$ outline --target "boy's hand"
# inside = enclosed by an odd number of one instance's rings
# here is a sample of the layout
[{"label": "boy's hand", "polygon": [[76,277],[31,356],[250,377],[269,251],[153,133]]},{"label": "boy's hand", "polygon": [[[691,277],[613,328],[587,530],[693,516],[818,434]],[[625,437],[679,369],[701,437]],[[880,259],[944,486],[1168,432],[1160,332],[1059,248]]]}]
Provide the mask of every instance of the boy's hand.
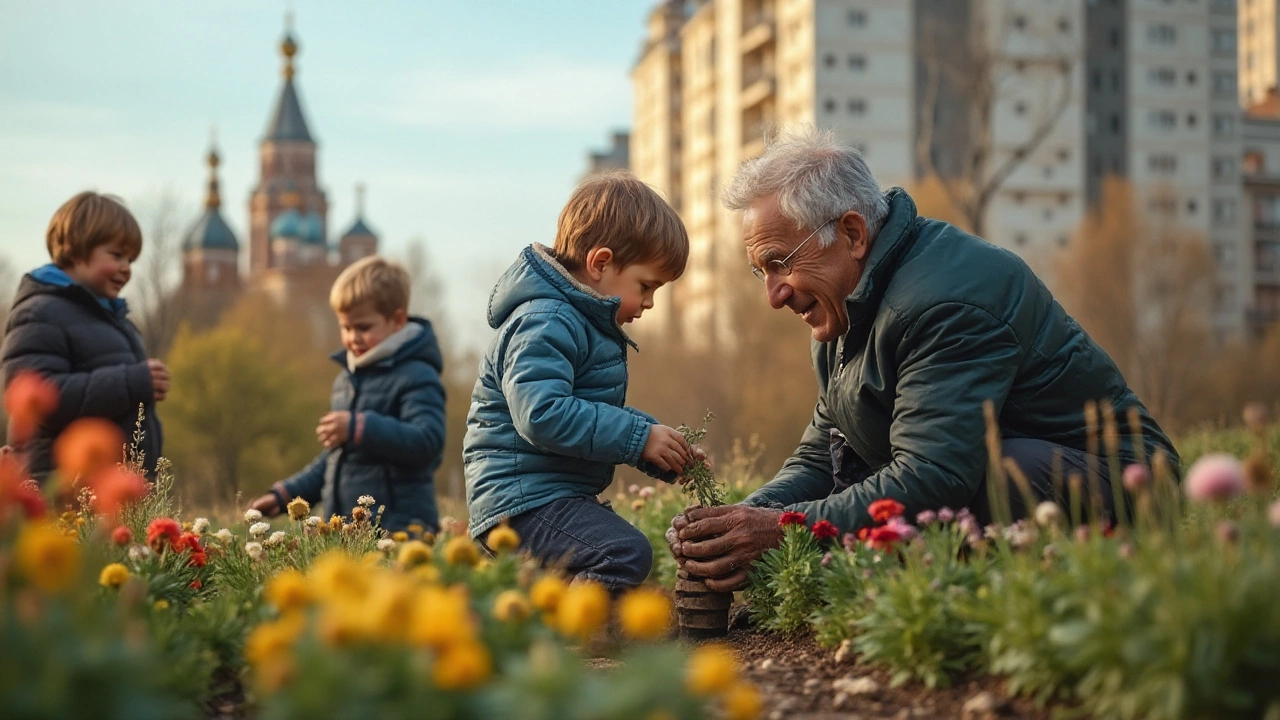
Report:
[{"label": "boy's hand", "polygon": [[351,418],[351,413],[347,411],[338,411],[328,413],[321,418],[316,430],[317,437],[324,447],[331,449],[345,444],[349,439],[349,433]]},{"label": "boy's hand", "polygon": [[691,459],[689,463],[675,480],[675,483],[682,486],[690,482],[691,477],[683,473],[696,465],[700,461],[706,464],[709,469],[713,466],[702,447],[693,447],[691,450]]},{"label": "boy's hand", "polygon": [[651,426],[648,438],[642,451],[642,459],[665,471],[671,471],[682,472],[685,466],[691,461],[692,455],[691,447],[680,432],[665,425],[656,424]]},{"label": "boy's hand", "polygon": [[152,358],[147,360],[147,366],[150,371],[153,387],[153,397],[156,402],[163,401],[167,396],[170,386],[170,375],[167,366],[159,359]]},{"label": "boy's hand", "polygon": [[254,500],[250,505],[248,509],[255,509],[261,511],[265,517],[273,517],[279,514],[282,510],[274,493],[267,493]]}]

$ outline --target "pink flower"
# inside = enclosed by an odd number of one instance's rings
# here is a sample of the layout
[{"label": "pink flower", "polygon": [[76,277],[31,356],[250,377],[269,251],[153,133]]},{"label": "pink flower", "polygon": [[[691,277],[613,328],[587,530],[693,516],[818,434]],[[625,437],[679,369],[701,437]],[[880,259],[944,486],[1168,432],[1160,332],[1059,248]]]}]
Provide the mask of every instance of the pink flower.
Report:
[{"label": "pink flower", "polygon": [[920,526],[925,526],[931,524],[939,519],[938,513],[932,510],[924,510],[917,515],[916,520],[916,524]]},{"label": "pink flower", "polygon": [[655,489],[651,486],[644,486],[640,488],[638,493],[639,497],[643,499],[648,499],[652,497],[655,493]]},{"label": "pink flower", "polygon": [[1201,458],[1193,464],[1187,474],[1184,485],[1184,491],[1189,499],[1200,502],[1209,501],[1224,501],[1244,493],[1244,477],[1242,464],[1234,457],[1224,454],[1211,454]]},{"label": "pink flower", "polygon": [[1135,463],[1127,466],[1123,471],[1122,480],[1124,488],[1131,493],[1137,493],[1148,486],[1150,482],[1150,472],[1144,465]]},{"label": "pink flower", "polygon": [[954,511],[947,507],[943,507],[938,511],[937,516],[938,521],[944,523],[949,523],[954,519],[955,515]]},{"label": "pink flower", "polygon": [[823,568],[829,566],[833,558],[832,554],[829,550],[823,557],[820,562],[820,564]]},{"label": "pink flower", "polygon": [[631,495],[639,494],[640,486],[634,483],[629,486],[628,491]]},{"label": "pink flower", "polygon": [[1280,528],[1280,500],[1278,500],[1269,507],[1268,514],[1268,520],[1273,527]]},{"label": "pink flower", "polygon": [[1216,535],[1219,540],[1226,544],[1235,544],[1239,536],[1239,530],[1236,524],[1228,520],[1223,520],[1216,526]]}]

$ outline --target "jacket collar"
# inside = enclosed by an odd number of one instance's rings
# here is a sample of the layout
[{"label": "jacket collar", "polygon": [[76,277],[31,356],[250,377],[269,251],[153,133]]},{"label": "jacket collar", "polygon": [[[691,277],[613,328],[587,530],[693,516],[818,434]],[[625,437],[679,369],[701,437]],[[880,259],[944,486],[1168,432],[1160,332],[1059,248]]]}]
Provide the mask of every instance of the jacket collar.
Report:
[{"label": "jacket collar", "polygon": [[895,271],[901,258],[914,242],[917,213],[915,203],[902,188],[893,188],[886,193],[890,211],[873,242],[865,269],[855,289],[846,299],[851,326],[868,313],[873,311]]},{"label": "jacket collar", "polygon": [[77,288],[90,297],[109,314],[117,318],[124,318],[128,313],[128,303],[122,298],[105,298],[94,293],[84,286],[78,283],[63,269],[52,262],[37,268],[30,273],[31,277],[39,282],[52,287],[62,289],[70,289],[74,293]]},{"label": "jacket collar", "polygon": [[620,298],[606,296],[576,279],[552,254],[550,249],[538,243],[533,243],[523,252],[531,267],[544,280],[563,294],[568,302],[585,315],[589,321],[604,333],[622,340],[633,348],[638,349],[637,345],[617,323],[617,313],[621,302]]}]

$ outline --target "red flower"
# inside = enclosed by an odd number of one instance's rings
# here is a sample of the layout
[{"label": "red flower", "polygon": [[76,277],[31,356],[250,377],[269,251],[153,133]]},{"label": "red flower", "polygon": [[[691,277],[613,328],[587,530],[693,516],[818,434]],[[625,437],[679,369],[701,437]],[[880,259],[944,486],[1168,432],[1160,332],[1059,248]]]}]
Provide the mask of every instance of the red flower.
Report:
[{"label": "red flower", "polygon": [[199,579],[195,579],[189,584],[192,589],[198,590],[202,588],[202,583]]},{"label": "red flower", "polygon": [[783,526],[792,525],[804,525],[808,522],[804,513],[795,511],[784,511],[779,520],[779,525]]},{"label": "red flower", "polygon": [[840,533],[834,524],[826,520],[821,520],[813,525],[812,530],[813,535],[819,540],[824,539],[837,537]]},{"label": "red flower", "polygon": [[149,525],[147,531],[147,541],[149,546],[158,553],[164,549],[165,542],[179,551],[182,549],[181,529],[178,523],[170,518],[156,518]]},{"label": "red flower", "polygon": [[891,525],[874,528],[870,531],[867,544],[874,549],[885,551],[892,549],[893,545],[903,539],[897,528]]},{"label": "red flower", "polygon": [[58,408],[59,398],[56,386],[38,373],[31,371],[22,371],[15,375],[4,392],[4,407],[10,419],[10,442],[21,445],[31,438],[41,422]]},{"label": "red flower", "polygon": [[174,544],[175,548],[180,551],[186,550],[191,552],[187,565],[193,567],[205,567],[207,559],[204,549],[199,542],[199,537],[193,533],[188,532],[182,534],[177,543]]},{"label": "red flower", "polygon": [[862,541],[866,541],[869,537],[871,529],[870,527],[862,527],[857,531],[856,536],[858,540]]},{"label": "red flower", "polygon": [[883,498],[872,503],[869,507],[869,511],[872,518],[876,523],[883,523],[888,522],[891,518],[902,515],[905,510],[904,506],[895,500],[887,498]]},{"label": "red flower", "polygon": [[113,543],[118,546],[124,546],[129,544],[133,538],[132,531],[126,526],[122,525],[117,527],[113,530],[111,538]]},{"label": "red flower", "polygon": [[28,477],[20,463],[11,456],[0,456],[0,522],[4,519],[7,507],[11,504],[19,506],[27,519],[35,519],[44,517],[47,510],[44,498],[35,482]]}]

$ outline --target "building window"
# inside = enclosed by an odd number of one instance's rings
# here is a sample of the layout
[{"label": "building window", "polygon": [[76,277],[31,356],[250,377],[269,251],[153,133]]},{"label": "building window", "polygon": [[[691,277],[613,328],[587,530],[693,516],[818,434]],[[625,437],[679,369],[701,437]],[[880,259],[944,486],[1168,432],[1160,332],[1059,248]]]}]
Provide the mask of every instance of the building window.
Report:
[{"label": "building window", "polygon": [[1193,198],[1187,200],[1186,207],[1188,215],[1195,215],[1198,210],[1198,201]]},{"label": "building window", "polygon": [[1058,246],[1061,248],[1065,248],[1068,244],[1069,240],[1068,236],[1064,235],[1060,235],[1057,239]]},{"label": "building window", "polygon": [[858,27],[862,27],[866,25],[867,19],[866,13],[861,10],[855,9],[848,12],[848,22],[851,26]]},{"label": "building window", "polygon": [[1092,89],[1096,91],[1101,91],[1103,82],[1101,71],[1096,69],[1091,72],[1091,77],[1090,77]]},{"label": "building window", "polygon": [[1176,83],[1176,73],[1172,68],[1162,67],[1158,67],[1149,69],[1148,80],[1150,84],[1161,87],[1173,87]]},{"label": "building window", "polygon": [[1027,243],[1027,236],[1022,233],[1016,234],[1014,239],[1016,245],[1021,246],[1025,246]]},{"label": "building window", "polygon": [[1112,90],[1115,92],[1120,92],[1122,88],[1122,80],[1120,71],[1114,69],[1111,73],[1111,80]]},{"label": "building window", "polygon": [[1198,77],[1197,73],[1193,70],[1189,70],[1186,74],[1186,81],[1188,85],[1194,85],[1198,82]]},{"label": "building window", "polygon": [[1021,116],[1025,115],[1027,108],[1024,102],[1019,101],[1015,103],[1013,110],[1016,115]]},{"label": "building window", "polygon": [[1148,157],[1148,168],[1150,172],[1154,174],[1167,175],[1175,173],[1177,169],[1177,156],[1169,154],[1153,154]]},{"label": "building window", "polygon": [[861,71],[865,69],[866,65],[866,58],[862,55],[850,55],[848,58],[848,64],[850,69],[857,71]]},{"label": "building window", "polygon": [[1023,15],[1019,14],[1014,16],[1012,23],[1015,29],[1022,30],[1026,29],[1027,23],[1027,18]]},{"label": "building window", "polygon": [[1238,91],[1236,74],[1229,72],[1214,72],[1212,76],[1212,92],[1215,97],[1222,98],[1231,98],[1235,96]]},{"label": "building window", "polygon": [[1230,56],[1236,54],[1236,33],[1234,29],[1214,28],[1211,32],[1210,40],[1211,50],[1212,54],[1220,56]]},{"label": "building window", "polygon": [[1234,200],[1228,199],[1214,199],[1212,205],[1212,219],[1215,224],[1229,226],[1234,224],[1236,217],[1236,204]]},{"label": "building window", "polygon": [[1175,44],[1177,39],[1176,28],[1172,25],[1164,23],[1158,23],[1147,26],[1147,38],[1150,43],[1156,45],[1162,45],[1166,46]]},{"label": "building window", "polygon": [[1113,26],[1109,31],[1109,42],[1112,49],[1120,49],[1122,45],[1121,34],[1119,29]]},{"label": "building window", "polygon": [[1151,198],[1148,203],[1149,210],[1153,213],[1158,214],[1171,215],[1176,212],[1176,201],[1171,197],[1163,194]]},{"label": "building window", "polygon": [[1221,268],[1229,270],[1235,268],[1236,256],[1235,248],[1232,244],[1223,242],[1214,242],[1214,253],[1215,259]]},{"label": "building window", "polygon": [[1059,148],[1056,154],[1058,161],[1064,163],[1070,160],[1071,154],[1069,148]]},{"label": "building window", "polygon": [[1060,17],[1057,24],[1059,31],[1065,34],[1071,32],[1071,24],[1069,19],[1065,17]]},{"label": "building window", "polygon": [[866,103],[864,99],[858,98],[850,98],[847,104],[848,112],[855,115],[863,115],[866,111]]},{"label": "building window", "polygon": [[827,68],[834,68],[836,64],[836,58],[835,54],[831,53],[827,53],[824,57],[824,63]]},{"label": "building window", "polygon": [[1222,313],[1231,312],[1235,303],[1235,288],[1231,286],[1218,286],[1215,292],[1215,301],[1218,313]]},{"label": "building window", "polygon": [[1170,131],[1176,128],[1176,112],[1169,110],[1152,110],[1149,115],[1149,125],[1156,129],[1164,131]]},{"label": "building window", "polygon": [[830,113],[834,113],[836,109],[836,101],[830,98],[826,98],[824,102],[824,108],[825,112]]},{"label": "building window", "polygon": [[1271,195],[1257,197],[1254,204],[1254,223],[1259,227],[1270,229],[1280,227],[1280,197]]},{"label": "building window", "polygon": [[1116,112],[1111,115],[1110,122],[1111,130],[1113,134],[1121,134],[1123,130],[1122,116]]},{"label": "building window", "polygon": [[1213,117],[1213,135],[1218,138],[1228,138],[1234,136],[1235,132],[1235,116],[1230,114],[1215,114]]}]

